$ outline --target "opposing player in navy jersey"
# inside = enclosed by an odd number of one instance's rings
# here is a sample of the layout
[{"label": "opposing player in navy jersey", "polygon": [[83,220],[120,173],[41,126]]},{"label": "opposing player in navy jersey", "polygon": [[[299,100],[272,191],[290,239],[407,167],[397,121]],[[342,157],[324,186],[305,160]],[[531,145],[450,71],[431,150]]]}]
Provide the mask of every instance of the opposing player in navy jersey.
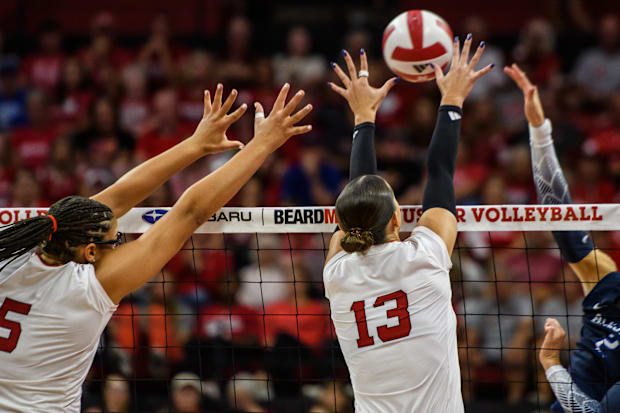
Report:
[{"label": "opposing player in navy jersey", "polygon": [[[565,332],[557,321],[550,317],[545,324],[545,337],[538,356],[557,400],[552,406],[553,413],[575,413],[620,412],[620,274],[614,261],[606,254],[596,248],[587,234],[582,231],[554,231],[553,235],[563,255],[581,282],[585,296],[583,303],[583,325],[576,349],[572,351],[569,370],[564,369],[560,361],[560,349],[564,344]],[[522,90],[525,98],[525,113],[529,123],[532,166],[539,202],[543,204],[571,204],[571,199],[568,187],[555,152],[551,135],[552,130],[550,121],[545,118],[537,89],[517,65],[503,68]]]}]

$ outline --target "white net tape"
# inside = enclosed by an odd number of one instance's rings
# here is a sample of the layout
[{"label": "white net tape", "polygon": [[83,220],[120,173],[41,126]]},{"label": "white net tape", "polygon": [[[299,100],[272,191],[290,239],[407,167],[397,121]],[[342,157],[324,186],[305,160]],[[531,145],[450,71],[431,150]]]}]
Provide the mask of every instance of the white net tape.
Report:
[{"label": "white net tape", "polygon": [[[620,204],[572,204],[568,205],[503,205],[461,206],[457,208],[458,230],[463,231],[532,231],[577,230],[609,231],[620,230]],[[220,233],[310,233],[331,232],[335,229],[336,221],[334,207],[320,207],[267,207],[245,208],[222,208],[197,230],[197,234]],[[134,208],[119,220],[119,231],[126,233],[143,233],[171,208]],[[46,209],[38,208],[0,208],[0,225],[7,225],[26,218],[46,213]],[[412,231],[422,213],[421,206],[401,206],[402,218],[402,232]]]}]

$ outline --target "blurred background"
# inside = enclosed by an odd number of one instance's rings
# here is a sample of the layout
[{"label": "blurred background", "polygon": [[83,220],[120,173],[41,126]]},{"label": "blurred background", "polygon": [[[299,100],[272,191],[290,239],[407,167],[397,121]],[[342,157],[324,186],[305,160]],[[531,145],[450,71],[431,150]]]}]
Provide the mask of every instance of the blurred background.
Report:
[{"label": "blurred background", "polygon": [[[327,89],[326,81],[338,81],[329,68],[330,60],[339,61],[343,47],[355,55],[364,47],[370,59],[370,83],[379,85],[391,76],[381,57],[380,42],[383,29],[396,14],[411,8],[430,9],[447,20],[455,34],[473,33],[474,41],[486,40],[487,47],[480,66],[495,62],[496,68],[477,84],[466,104],[455,178],[458,204],[535,204],[521,93],[502,72],[502,66],[517,61],[539,87],[547,115],[553,122],[554,138],[575,203],[620,202],[620,28],[617,1],[555,0],[524,0],[517,2],[468,1],[462,4],[446,1],[279,1],[207,0],[82,2],[67,0],[3,0],[0,4],[0,207],[43,207],[69,194],[92,195],[110,184],[130,168],[188,137],[201,117],[203,92],[219,83],[240,90],[236,105],[261,101],[268,111],[284,81],[306,90],[306,98],[315,108],[310,116],[313,132],[284,144],[231,202],[230,206],[331,205],[346,181],[353,119],[344,99]],[[321,281],[324,238],[318,235],[288,237],[203,235],[195,237],[156,280],[122,304],[106,332],[83,395],[85,411],[191,411],[352,412],[346,368],[333,338]],[[562,314],[573,345],[579,334],[581,289],[560,258],[548,234],[463,233],[453,259],[454,304],[458,315],[464,395],[469,411],[545,411],[552,397],[533,355],[547,314]],[[391,184],[401,204],[420,204],[424,181],[424,156],[434,125],[439,96],[434,83],[414,84],[399,82],[378,111],[376,144],[380,172]],[[144,206],[170,206],[191,183],[220,166],[232,153],[206,157],[178,175],[145,202]],[[594,233],[595,241],[619,261],[620,233]],[[247,141],[252,137],[253,116],[247,113],[230,131],[229,138]]]}]

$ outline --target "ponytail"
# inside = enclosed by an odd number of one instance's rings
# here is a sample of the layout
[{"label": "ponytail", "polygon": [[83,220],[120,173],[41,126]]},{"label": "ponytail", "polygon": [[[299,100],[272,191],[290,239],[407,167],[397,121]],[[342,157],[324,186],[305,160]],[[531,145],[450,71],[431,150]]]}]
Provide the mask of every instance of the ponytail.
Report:
[{"label": "ponytail", "polygon": [[20,221],[0,229],[0,262],[19,256],[37,247],[41,248],[44,252],[63,262],[71,261],[74,257],[73,247],[87,244],[94,241],[101,241],[110,228],[113,214],[110,208],[94,200],[78,196],[71,196],[62,199],[51,206],[47,215],[35,217]]},{"label": "ponytail", "polygon": [[31,250],[42,243],[51,239],[54,225],[52,220],[47,216],[36,216],[38,217],[29,218],[25,220],[19,221],[3,229],[0,233],[0,262],[20,255]]}]

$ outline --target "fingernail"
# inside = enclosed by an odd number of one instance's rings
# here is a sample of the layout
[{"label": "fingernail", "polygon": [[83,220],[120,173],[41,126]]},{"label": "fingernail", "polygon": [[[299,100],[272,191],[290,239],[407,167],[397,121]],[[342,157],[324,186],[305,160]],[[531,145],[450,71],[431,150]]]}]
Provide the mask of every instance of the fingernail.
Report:
[{"label": "fingernail", "polygon": [[330,65],[333,70],[335,67],[335,62],[330,62]]},{"label": "fingernail", "polygon": [[485,46],[485,41],[484,41],[480,42],[480,43],[479,47],[482,48]]},{"label": "fingernail", "polygon": [[332,87],[332,83],[331,82],[327,82],[328,87],[331,89]]},{"label": "fingernail", "polygon": [[467,36],[467,40],[470,40],[472,38],[472,34],[470,32]]},{"label": "fingernail", "polygon": [[402,79],[400,77],[396,77],[394,81],[396,83],[397,83]]},{"label": "fingernail", "polygon": [[490,65],[491,69],[495,67],[495,64],[493,63]]},{"label": "fingernail", "polygon": [[361,47],[360,52],[361,55],[365,54],[365,52],[364,48],[362,48]]},{"label": "fingernail", "polygon": [[238,93],[236,89],[233,89],[231,92],[231,94],[237,94]]},{"label": "fingernail", "polygon": [[289,83],[285,83],[283,87],[285,88],[290,86]]},{"label": "fingernail", "polygon": [[455,36],[454,38],[454,42],[459,42],[459,36]]},{"label": "fingernail", "polygon": [[255,109],[256,107],[257,109],[258,104],[256,101],[254,104]]},{"label": "fingernail", "polygon": [[204,90],[204,95],[206,96],[208,91],[206,90]]},{"label": "fingernail", "polygon": [[245,146],[246,145],[241,145],[240,144],[239,149],[243,149]]},{"label": "fingernail", "polygon": [[224,86],[220,83],[218,83],[217,88],[220,89]]},{"label": "fingernail", "polygon": [[302,90],[301,90],[297,92],[297,95],[301,96],[304,95],[305,92]]},{"label": "fingernail", "polygon": [[347,54],[346,50],[342,49],[342,55],[344,56],[348,55]]},{"label": "fingernail", "polygon": [[434,64],[432,63],[428,63],[428,65],[432,68],[434,68]]},{"label": "fingernail", "polygon": [[241,105],[241,106],[244,110],[247,106],[245,103]]}]

